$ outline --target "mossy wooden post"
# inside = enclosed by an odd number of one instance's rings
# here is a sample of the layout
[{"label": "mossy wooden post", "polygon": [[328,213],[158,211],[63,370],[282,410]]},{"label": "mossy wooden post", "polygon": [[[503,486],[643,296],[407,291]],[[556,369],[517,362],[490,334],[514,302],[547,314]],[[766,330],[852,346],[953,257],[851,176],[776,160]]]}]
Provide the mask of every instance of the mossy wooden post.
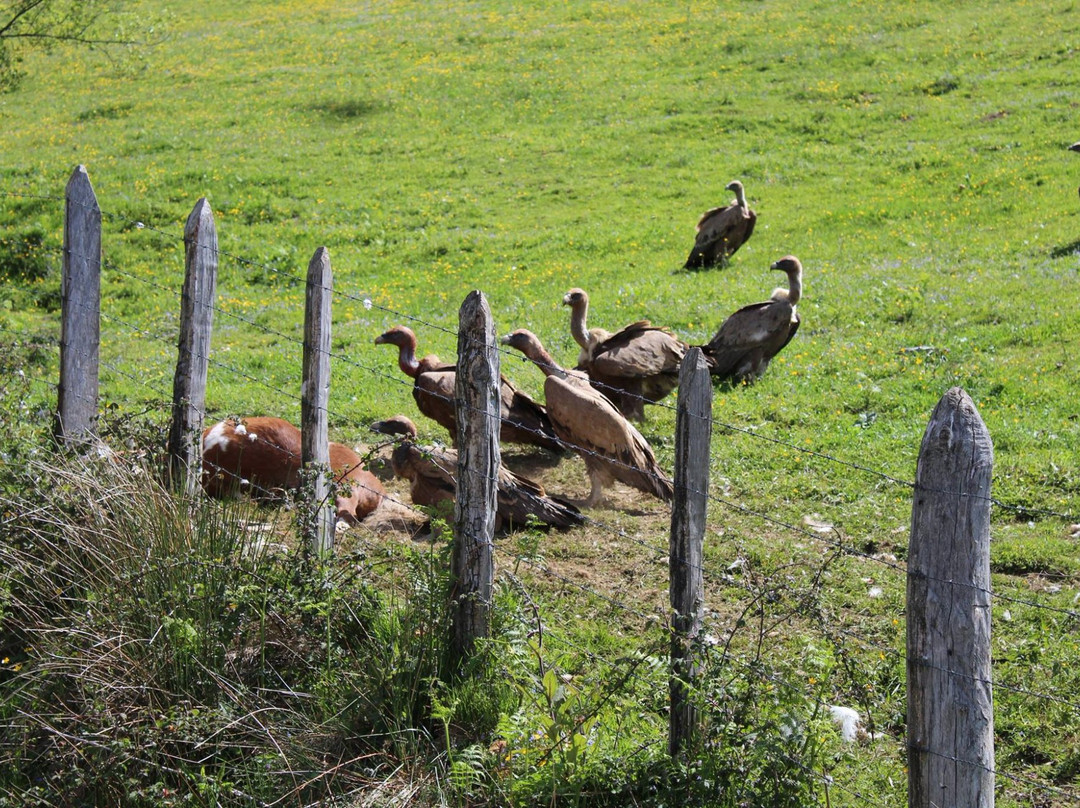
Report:
[{"label": "mossy wooden post", "polygon": [[692,347],[683,359],[680,371],[676,423],[674,495],[670,536],[669,583],[671,609],[671,656],[669,754],[675,757],[692,744],[697,723],[697,711],[689,697],[698,675],[698,666],[694,656],[700,630],[703,596],[702,556],[706,517],[711,431],[712,384],[702,350]]},{"label": "mossy wooden post", "polygon": [[184,233],[185,253],[185,278],[181,296],[180,329],[178,343],[178,358],[174,376],[172,412],[168,444],[170,483],[174,490],[183,490],[192,495],[198,486],[201,461],[201,436],[205,415],[206,390],[218,262],[218,244],[213,213],[206,198],[200,198],[187,219]]},{"label": "mossy wooden post", "polygon": [[500,368],[494,324],[487,301],[481,292],[475,291],[468,295],[459,312],[458,358],[455,394],[457,405],[458,442],[457,497],[455,508],[455,545],[452,564],[453,648],[457,659],[462,660],[470,654],[477,639],[488,636],[493,576],[493,547],[500,455],[498,439],[500,422],[499,394]]},{"label": "mossy wooden post", "polygon": [[993,449],[990,436],[970,397],[959,388],[951,388],[937,404],[923,438],[916,473],[907,578],[907,732],[910,807],[953,806],[992,808],[994,801],[994,769],[989,540],[990,532],[990,498]]},{"label": "mossy wooden post", "polygon": [[307,279],[304,335],[301,407],[301,456],[304,483],[302,487],[303,499],[300,510],[302,522],[301,533],[313,555],[324,555],[333,549],[333,499],[329,477],[328,428],[328,401],[330,369],[331,306],[332,278],[329,254],[325,247],[319,247],[309,263]]},{"label": "mossy wooden post", "polygon": [[58,400],[54,434],[59,443],[69,446],[87,442],[92,436],[97,413],[99,389],[101,227],[101,212],[85,167],[79,164],[67,182],[62,257],[62,311]]}]

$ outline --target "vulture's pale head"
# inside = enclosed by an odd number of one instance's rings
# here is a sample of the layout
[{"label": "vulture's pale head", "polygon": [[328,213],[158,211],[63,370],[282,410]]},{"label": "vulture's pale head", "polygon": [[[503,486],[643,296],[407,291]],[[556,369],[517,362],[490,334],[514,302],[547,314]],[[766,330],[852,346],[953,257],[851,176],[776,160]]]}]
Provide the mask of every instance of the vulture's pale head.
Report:
[{"label": "vulture's pale head", "polygon": [[547,372],[556,368],[550,356],[537,336],[532,332],[526,329],[518,329],[502,338],[501,343],[518,350],[524,354],[525,358],[534,362]]},{"label": "vulture's pale head", "polygon": [[413,439],[417,438],[417,430],[415,424],[407,416],[401,415],[397,415],[390,418],[372,423],[370,427],[373,431],[383,434],[396,436],[400,435]]},{"label": "vulture's pale head", "polygon": [[774,270],[778,270],[786,272],[789,276],[801,276],[802,270],[802,265],[798,258],[792,255],[788,255],[774,262],[770,268]]},{"label": "vulture's pale head", "polygon": [[394,327],[375,338],[374,344],[390,344],[415,350],[416,344],[416,338],[414,332],[408,327],[399,325]]},{"label": "vulture's pale head", "polygon": [[740,207],[746,207],[746,199],[743,184],[738,180],[733,180],[725,186],[726,189],[734,192],[736,196],[736,201]]},{"label": "vulture's pale head", "polygon": [[563,304],[575,308],[582,306],[587,306],[589,298],[587,294],[583,289],[575,287],[569,290],[564,296],[562,300]]},{"label": "vulture's pale head", "polygon": [[786,300],[794,306],[801,299],[802,291],[802,264],[794,255],[788,255],[771,264],[771,269],[783,271],[788,275],[789,289],[778,288],[773,290],[772,300]]},{"label": "vulture's pale head", "polygon": [[508,346],[517,349],[527,356],[537,347],[542,345],[534,333],[526,329],[517,329],[502,338],[501,343]]}]

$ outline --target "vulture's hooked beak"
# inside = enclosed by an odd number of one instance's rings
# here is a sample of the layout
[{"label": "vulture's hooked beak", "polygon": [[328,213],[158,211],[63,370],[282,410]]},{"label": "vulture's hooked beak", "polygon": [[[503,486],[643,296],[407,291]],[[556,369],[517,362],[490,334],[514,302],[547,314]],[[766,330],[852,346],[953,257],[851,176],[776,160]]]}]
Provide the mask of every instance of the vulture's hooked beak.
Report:
[{"label": "vulture's hooked beak", "polygon": [[369,429],[373,432],[380,435],[389,440],[393,441],[393,436],[388,427],[387,423],[384,421],[377,421],[369,424]]},{"label": "vulture's hooked beak", "polygon": [[[507,335],[499,339],[500,344],[508,346],[512,346],[512,335]],[[530,361],[528,357],[522,354],[518,354],[517,357],[521,361],[526,362]]]}]

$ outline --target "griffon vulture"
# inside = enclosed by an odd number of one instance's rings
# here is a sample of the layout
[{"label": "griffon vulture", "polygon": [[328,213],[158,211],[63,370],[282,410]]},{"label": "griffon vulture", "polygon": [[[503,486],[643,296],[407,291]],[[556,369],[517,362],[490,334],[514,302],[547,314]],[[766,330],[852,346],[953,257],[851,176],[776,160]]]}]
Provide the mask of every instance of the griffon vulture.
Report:
[{"label": "griffon vulture", "polygon": [[644,420],[644,403],[657,403],[678,386],[680,364],[688,346],[664,327],[654,326],[647,320],[635,322],[612,334],[602,329],[587,329],[589,297],[581,288],[572,288],[563,298],[563,304],[571,308],[570,328],[572,336],[581,348],[577,369],[586,371],[594,386],[610,398],[627,418],[638,421]]},{"label": "griffon vulture", "polygon": [[[399,351],[398,362],[400,369],[414,380],[413,396],[421,413],[433,419],[448,430],[455,446],[457,442],[455,387],[457,366],[441,362],[437,356],[430,354],[420,359],[416,358],[417,341],[414,332],[406,326],[396,326],[377,337],[374,344],[389,344],[397,346]],[[534,445],[549,450],[559,450],[559,444],[544,407],[526,394],[516,389],[504,375],[501,379],[500,404],[500,439],[505,442]]]},{"label": "griffon vulture", "polygon": [[708,210],[701,217],[697,224],[697,233],[695,243],[684,266],[685,269],[697,269],[710,267],[718,263],[726,267],[729,258],[751,237],[756,221],[756,213],[748,207],[742,182],[735,180],[724,186],[736,194],[736,199],[729,205]]},{"label": "griffon vulture", "polygon": [[[457,451],[428,447],[421,447],[416,444],[417,431],[414,423],[406,416],[400,415],[371,424],[375,432],[401,437],[391,456],[391,466],[396,475],[410,482],[410,496],[415,505],[434,506],[445,500],[453,501],[456,497]],[[536,523],[551,527],[566,529],[584,523],[584,518],[576,507],[562,500],[549,496],[541,485],[500,465],[498,477],[497,512],[501,528],[524,527]]]},{"label": "griffon vulture", "polygon": [[796,307],[801,297],[802,285],[802,265],[796,257],[789,255],[773,263],[770,269],[783,271],[788,275],[789,289],[776,288],[769,300],[741,308],[726,319],[710,342],[702,347],[711,374],[718,380],[729,379],[735,382],[752,382],[763,375],[770,361],[793,338],[799,327],[800,320]]},{"label": "griffon vulture", "polygon": [[[221,498],[237,491],[247,491],[258,499],[274,498],[282,492],[297,489],[300,484],[301,456],[301,430],[287,421],[276,417],[259,416],[238,420],[225,420],[206,428],[202,435],[202,486],[210,497]],[[329,442],[329,460],[336,484],[335,509],[337,520],[350,524],[357,522],[375,510],[386,493],[380,481],[364,467],[362,458],[344,444]]]},{"label": "griffon vulture", "polygon": [[673,484],[661,469],[648,442],[605,395],[593,388],[584,373],[559,368],[534,333],[520,328],[502,339],[503,343],[519,350],[545,373],[545,400],[556,435],[583,458],[590,477],[591,490],[585,504],[593,507],[602,500],[604,484],[619,481],[670,503],[673,497]]}]

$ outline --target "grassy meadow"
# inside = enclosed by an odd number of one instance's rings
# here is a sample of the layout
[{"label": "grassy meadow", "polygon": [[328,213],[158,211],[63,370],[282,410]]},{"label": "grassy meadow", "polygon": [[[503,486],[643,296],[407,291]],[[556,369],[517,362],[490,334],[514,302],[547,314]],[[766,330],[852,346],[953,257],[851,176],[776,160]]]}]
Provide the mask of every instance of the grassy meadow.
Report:
[{"label": "grassy meadow", "polygon": [[[255,695],[316,727],[309,766],[329,770],[347,746],[365,772],[340,784],[294,772],[287,798],[269,770],[239,777],[229,757],[201,758],[193,740],[184,777],[131,752],[167,726],[193,739],[231,729],[257,713],[236,687],[233,713],[186,709],[216,698],[196,663],[168,663],[182,700],[154,702],[155,718],[141,732],[112,734],[101,759],[143,760],[118,774],[122,799],[108,785],[83,784],[116,804],[302,804],[350,790],[357,804],[696,805],[666,802],[656,783],[725,783],[726,804],[906,805],[903,569],[918,449],[930,412],[949,387],[970,393],[995,442],[993,558],[997,803],[1006,807],[1080,804],[1080,647],[1076,641],[1080,549],[1080,18],[1071,2],[470,3],[280,1],[169,5],[168,36],[136,57],[114,62],[94,52],[64,48],[26,60],[27,79],[0,99],[0,390],[5,526],[0,541],[22,553],[21,529],[56,567],[76,562],[45,537],[77,531],[101,484],[36,466],[48,455],[45,432],[55,403],[63,188],[76,165],[86,165],[104,215],[101,409],[116,442],[146,449],[163,435],[174,372],[185,218],[204,195],[214,210],[221,253],[209,389],[210,416],[277,414],[298,421],[306,263],[320,245],[330,249],[334,283],[331,437],[348,443],[374,443],[367,424],[398,412],[416,416],[410,383],[374,337],[393,325],[410,324],[423,352],[455,353],[458,308],[467,293],[480,288],[489,300],[499,334],[527,326],[565,365],[577,358],[561,296],[573,285],[591,293],[590,325],[612,330],[644,317],[700,344],[743,304],[761,301],[783,279],[769,265],[794,253],[806,268],[797,337],[753,387],[716,387],[706,568],[710,627],[731,651],[703,697],[716,711],[710,749],[689,773],[662,772],[668,509],[650,500],[590,511],[590,528],[539,538],[529,532],[503,544],[500,625],[510,650],[494,651],[509,690],[438,689],[438,670],[405,651],[438,621],[418,604],[444,581],[439,545],[355,528],[342,538],[341,566],[327,573],[342,589],[294,579],[286,561],[270,560],[256,587],[217,581],[235,631],[250,631],[268,648],[268,615],[283,615],[280,642],[306,637],[302,683],[283,684],[266,673],[295,663],[263,658]],[[26,752],[11,754],[29,674],[68,653],[4,635],[0,805],[62,804],[54,792],[25,779]],[[729,200],[727,181],[738,178],[759,218],[754,235],[726,269],[682,271],[698,215]],[[365,693],[383,692],[350,668],[371,636],[401,658],[375,666],[411,676],[384,686],[423,691],[407,708],[390,696],[359,711]],[[162,618],[160,631],[193,660],[236,641],[210,614]],[[554,465],[507,450],[550,489],[578,500],[588,493],[579,461]],[[883,738],[843,745],[814,705],[850,703]],[[674,398],[649,409],[642,429],[669,470],[673,463]],[[798,755],[775,738],[790,716],[811,714]],[[505,354],[502,370],[538,398],[542,377]],[[20,601],[20,567],[1,579],[0,620]],[[60,500],[47,529],[31,515],[34,492]],[[227,557],[215,518],[205,513],[208,558]],[[542,614],[553,650],[538,649],[526,628]],[[182,518],[161,519],[149,536],[176,537]],[[303,708],[278,704],[286,687],[307,693]],[[418,623],[386,616],[373,603],[399,606]],[[174,594],[156,601],[165,616],[182,607]],[[445,439],[436,425],[418,421],[424,440]],[[109,700],[89,701],[96,717],[111,714]]]}]

